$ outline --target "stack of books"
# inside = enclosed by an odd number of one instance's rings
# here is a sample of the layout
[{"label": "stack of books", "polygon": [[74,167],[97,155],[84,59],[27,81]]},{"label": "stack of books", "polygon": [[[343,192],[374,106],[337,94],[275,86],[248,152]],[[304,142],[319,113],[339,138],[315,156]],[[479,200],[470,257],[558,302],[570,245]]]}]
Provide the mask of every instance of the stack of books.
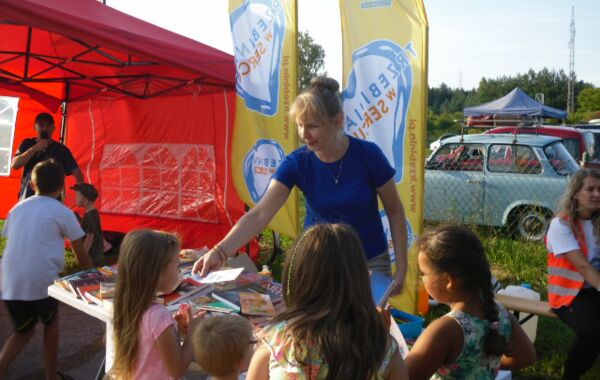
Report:
[{"label": "stack of books", "polygon": [[220,283],[216,283],[211,294],[200,297],[191,298],[190,303],[193,308],[226,313],[237,312],[247,316],[270,316],[274,315],[277,308],[282,302],[282,290],[281,285],[274,282],[269,277],[252,273],[242,273],[233,281]]},{"label": "stack of books", "polygon": [[117,271],[116,266],[104,266],[106,267],[94,268],[78,272],[58,279],[53,282],[75,298],[80,298],[88,303],[103,304],[103,299],[113,298]]}]

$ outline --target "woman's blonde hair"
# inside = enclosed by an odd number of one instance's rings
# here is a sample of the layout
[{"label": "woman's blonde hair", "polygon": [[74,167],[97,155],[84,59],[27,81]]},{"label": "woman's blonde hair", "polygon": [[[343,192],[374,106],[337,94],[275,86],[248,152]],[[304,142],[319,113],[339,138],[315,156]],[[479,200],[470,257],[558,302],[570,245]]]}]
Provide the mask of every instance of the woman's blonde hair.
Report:
[{"label": "woman's blonde hair", "polygon": [[336,116],[343,112],[341,101],[339,95],[339,83],[334,79],[326,77],[314,77],[311,81],[309,87],[300,94],[296,98],[290,109],[289,115],[292,120],[301,120],[308,116],[314,118],[318,122],[322,124],[331,124]]},{"label": "woman's blonde hair", "polygon": [[118,266],[118,275],[115,294],[113,315],[114,325],[115,358],[111,374],[112,378],[125,379],[132,378],[136,360],[139,325],[141,318],[153,301],[160,276],[174,255],[179,253],[180,247],[180,240],[176,235],[161,231],[143,229],[129,232],[125,237],[121,245]]},{"label": "woman's blonde hair", "polygon": [[[581,169],[574,174],[569,182],[566,190],[559,203],[558,211],[556,215],[566,221],[571,229],[577,235],[579,235],[579,228],[576,228],[578,222],[580,218],[579,211],[579,206],[578,202],[575,198],[576,194],[582,189],[586,178],[591,177],[600,180],[600,171],[592,169]],[[594,235],[599,242],[600,240],[600,212],[595,212],[592,217]]]}]

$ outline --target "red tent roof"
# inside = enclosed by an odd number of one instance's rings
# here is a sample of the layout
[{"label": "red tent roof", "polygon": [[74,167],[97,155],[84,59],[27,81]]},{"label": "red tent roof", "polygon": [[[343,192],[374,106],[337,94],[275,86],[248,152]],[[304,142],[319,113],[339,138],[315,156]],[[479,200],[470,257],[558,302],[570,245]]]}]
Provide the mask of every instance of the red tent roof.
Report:
[{"label": "red tent roof", "polygon": [[145,98],[166,94],[211,92],[217,89],[235,87],[235,73],[233,57],[216,49],[166,30],[118,11],[93,0],[0,0],[0,86],[5,87],[18,85],[27,87],[26,91],[31,97],[36,90],[60,100],[66,99],[73,100],[89,96],[122,95]]}]

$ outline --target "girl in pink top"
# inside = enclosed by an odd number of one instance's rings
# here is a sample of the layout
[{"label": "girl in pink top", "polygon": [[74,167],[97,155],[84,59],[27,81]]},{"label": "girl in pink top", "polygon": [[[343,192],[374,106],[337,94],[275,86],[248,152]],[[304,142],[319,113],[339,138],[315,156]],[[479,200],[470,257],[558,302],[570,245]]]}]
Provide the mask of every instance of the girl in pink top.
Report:
[{"label": "girl in pink top", "polygon": [[[110,375],[118,379],[177,379],[184,375],[193,357],[191,340],[186,338],[182,346],[179,342],[176,323],[165,306],[153,302],[157,292],[170,293],[179,283],[179,274],[178,267],[179,261],[180,241],[176,236],[166,232],[147,230],[136,230],[127,234],[123,241],[120,252],[118,277],[114,302],[114,336],[116,349],[114,362]],[[193,330],[196,320],[189,315],[191,322],[187,333],[188,337]]]}]

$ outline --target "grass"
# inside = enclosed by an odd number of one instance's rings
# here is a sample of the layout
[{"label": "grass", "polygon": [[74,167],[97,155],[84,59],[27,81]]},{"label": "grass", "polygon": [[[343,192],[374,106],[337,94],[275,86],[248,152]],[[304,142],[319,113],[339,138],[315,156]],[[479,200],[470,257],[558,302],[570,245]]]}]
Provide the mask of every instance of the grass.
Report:
[{"label": "grass", "polygon": [[[476,227],[475,231],[481,239],[492,264],[493,272],[503,286],[513,284],[530,283],[534,289],[541,294],[542,299],[546,299],[546,251],[543,244],[519,241],[508,236],[504,230]],[[538,358],[535,364],[521,371],[513,371],[513,378],[520,380],[559,379],[566,354],[574,336],[570,329],[559,320],[545,317],[538,318],[537,336],[535,346]],[[272,235],[270,230],[265,230],[261,236],[261,262],[265,262],[271,254],[272,248]],[[70,273],[78,269],[74,255],[66,249],[65,254],[65,273]],[[443,304],[432,308],[425,320],[429,321],[446,313],[448,309]],[[279,255],[271,269],[276,280],[280,280],[283,255]],[[595,365],[583,379],[585,380],[600,379],[600,360]],[[282,246],[284,250],[290,247],[293,243],[292,239],[282,237]],[[5,243],[4,239],[0,239],[0,249],[3,253]],[[0,229],[5,222],[0,220]]]}]

